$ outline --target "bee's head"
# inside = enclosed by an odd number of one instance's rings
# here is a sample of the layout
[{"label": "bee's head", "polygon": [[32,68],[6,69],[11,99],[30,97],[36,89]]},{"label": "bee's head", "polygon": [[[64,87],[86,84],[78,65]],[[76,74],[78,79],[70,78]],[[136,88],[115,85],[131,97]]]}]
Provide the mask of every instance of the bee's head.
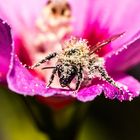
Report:
[{"label": "bee's head", "polygon": [[62,65],[64,64],[60,65],[60,66],[58,70],[59,81],[61,86],[64,87],[69,86],[69,85],[73,79],[77,74],[77,67],[73,65],[67,64]]}]

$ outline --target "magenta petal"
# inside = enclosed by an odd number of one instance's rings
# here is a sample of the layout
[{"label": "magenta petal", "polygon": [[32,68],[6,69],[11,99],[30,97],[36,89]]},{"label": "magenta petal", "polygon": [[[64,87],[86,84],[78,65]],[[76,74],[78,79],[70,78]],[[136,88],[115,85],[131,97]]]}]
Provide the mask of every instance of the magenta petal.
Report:
[{"label": "magenta petal", "polygon": [[125,71],[132,67],[140,62],[140,39],[139,39],[127,47],[127,49],[125,49],[116,55],[117,54],[112,55],[111,57],[107,57],[106,60],[106,66],[109,71],[112,71],[113,68],[113,71]]},{"label": "magenta petal", "polygon": [[[105,1],[101,0],[89,0],[89,11],[88,13],[86,12],[87,17],[85,27],[87,27],[83,30],[84,34],[89,34],[90,32],[90,37],[94,40],[99,36],[104,36],[105,38],[112,35],[120,33],[125,32],[125,34],[122,38],[118,39],[112,43],[110,51],[108,51],[108,55],[115,51],[116,51],[121,48],[123,44],[127,44],[133,40],[133,41],[140,36],[140,24],[139,26],[140,20],[140,16],[136,13],[139,13],[140,1],[136,0],[116,0],[118,1],[108,0]],[[84,36],[89,36],[87,35],[86,35]]]},{"label": "magenta petal", "polygon": [[102,87],[99,85],[92,85],[94,86],[86,87],[84,88],[77,93],[77,99],[83,102],[92,101],[93,100],[102,93]]},{"label": "magenta petal", "polygon": [[105,84],[104,87],[103,91],[104,89],[104,94],[106,98],[113,99],[117,99],[121,101],[127,100],[130,101],[134,98],[132,97],[136,97],[132,95],[134,94],[133,93],[124,89],[123,87],[122,90],[119,90],[113,86],[109,84]]},{"label": "magenta petal", "polygon": [[123,74],[119,74],[120,77],[118,78],[117,82],[119,82],[122,88],[122,91],[121,91],[114,87],[108,84],[105,84],[104,87],[104,93],[107,98],[114,99],[116,98],[120,100],[121,101],[126,100],[130,101],[135,97],[139,96],[140,92],[140,84],[137,80],[130,76]]},{"label": "magenta petal", "polygon": [[11,44],[12,46],[12,40],[10,32],[11,29],[10,29],[9,25],[0,19],[0,81],[2,81],[6,79],[6,75],[8,71],[10,62],[11,53],[12,49]]},{"label": "magenta petal", "polygon": [[14,57],[12,61],[11,68],[7,77],[8,85],[10,89],[20,94],[33,96],[34,95],[50,96],[54,94],[55,91],[53,89],[47,88],[46,87],[45,83],[31,75],[28,70],[24,67],[23,66],[19,61],[17,57]]},{"label": "magenta petal", "polygon": [[82,1],[80,0],[68,0],[69,4],[70,3],[72,11],[73,21],[74,31],[74,35],[79,35],[83,34],[83,33],[85,26],[85,25],[87,14],[89,7],[89,1],[87,0]]},{"label": "magenta petal", "polygon": [[25,28],[27,31],[29,27],[31,31],[34,24],[36,18],[40,12],[40,11],[42,7],[46,1],[47,0],[19,0],[21,1],[13,0],[5,0],[4,2],[1,0],[0,1],[0,17],[5,20],[10,24],[13,29],[14,27],[14,32],[19,33],[24,32]]},{"label": "magenta petal", "polygon": [[133,92],[134,94],[133,95],[134,97],[139,95],[140,91],[140,82],[131,76],[124,74],[120,74],[121,78],[120,77],[117,81],[127,86],[129,91]]}]

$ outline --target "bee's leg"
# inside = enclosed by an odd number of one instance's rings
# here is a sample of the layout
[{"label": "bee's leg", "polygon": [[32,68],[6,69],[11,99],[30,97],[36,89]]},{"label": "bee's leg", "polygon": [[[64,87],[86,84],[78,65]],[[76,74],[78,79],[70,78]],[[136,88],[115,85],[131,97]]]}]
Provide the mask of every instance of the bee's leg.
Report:
[{"label": "bee's leg", "polygon": [[77,92],[78,90],[79,89],[82,82],[83,77],[82,72],[83,70],[81,66],[78,68],[77,76],[78,78],[75,89]]},{"label": "bee's leg", "polygon": [[43,67],[42,70],[48,69],[52,69],[57,67]]},{"label": "bee's leg", "polygon": [[121,89],[117,83],[110,77],[105,69],[106,68],[96,66],[95,69],[97,69],[101,75],[101,78],[105,80],[109,83],[114,86],[120,90],[121,90]]},{"label": "bee's leg", "polygon": [[55,52],[51,54],[50,54],[40,61],[32,66],[29,66],[25,65],[25,67],[29,69],[33,69],[39,66],[47,61],[52,59],[52,58],[56,57],[57,53]]},{"label": "bee's leg", "polygon": [[58,69],[56,68],[58,67],[55,67],[52,72],[52,74],[50,78],[49,82],[47,86],[48,87],[52,84],[54,77]]}]

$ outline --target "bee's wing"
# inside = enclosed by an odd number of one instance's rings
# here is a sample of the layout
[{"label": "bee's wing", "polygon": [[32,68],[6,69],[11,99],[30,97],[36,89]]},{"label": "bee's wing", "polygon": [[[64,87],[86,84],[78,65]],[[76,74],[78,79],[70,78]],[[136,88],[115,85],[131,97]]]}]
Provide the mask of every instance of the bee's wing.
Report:
[{"label": "bee's wing", "polygon": [[110,37],[110,38],[107,39],[102,41],[103,42],[99,42],[95,45],[93,47],[91,54],[96,52],[104,46],[110,43],[123,35],[125,32],[121,32],[123,33],[117,34],[115,35]]}]

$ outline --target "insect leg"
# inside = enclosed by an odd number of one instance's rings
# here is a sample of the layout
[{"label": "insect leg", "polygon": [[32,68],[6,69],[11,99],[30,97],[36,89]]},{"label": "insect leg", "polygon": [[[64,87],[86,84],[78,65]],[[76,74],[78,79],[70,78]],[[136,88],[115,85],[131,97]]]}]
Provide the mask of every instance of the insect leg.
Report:
[{"label": "insect leg", "polygon": [[43,67],[42,70],[47,69],[52,69],[56,67]]},{"label": "insect leg", "polygon": [[119,89],[120,90],[121,90],[117,83],[111,78],[103,67],[100,67],[96,66],[96,68],[99,72],[101,74],[101,78],[102,78],[112,85]]},{"label": "insect leg", "polygon": [[55,67],[52,72],[52,74],[50,78],[49,82],[47,86],[48,87],[52,84],[54,77],[58,69],[59,68]]},{"label": "insect leg", "polygon": [[81,84],[83,78],[82,71],[83,70],[81,66],[78,68],[78,74],[77,72],[78,80],[77,81],[75,90],[78,90],[80,88],[80,84]]},{"label": "insect leg", "polygon": [[25,67],[29,69],[33,69],[39,66],[47,61],[52,59],[52,58],[56,57],[57,53],[55,52],[51,54],[50,54],[40,61],[32,66],[26,66],[25,64]]}]

